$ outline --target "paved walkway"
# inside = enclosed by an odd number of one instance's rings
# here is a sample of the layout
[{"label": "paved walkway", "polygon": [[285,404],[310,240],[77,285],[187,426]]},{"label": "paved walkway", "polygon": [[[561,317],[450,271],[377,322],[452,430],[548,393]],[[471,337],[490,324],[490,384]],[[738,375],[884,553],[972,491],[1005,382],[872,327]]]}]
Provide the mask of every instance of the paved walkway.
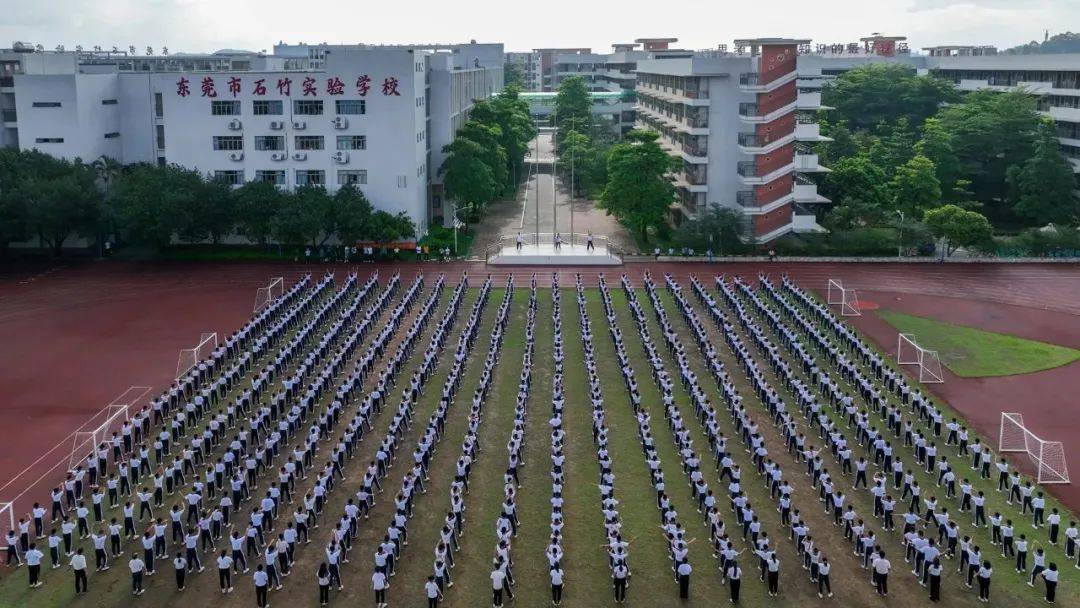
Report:
[{"label": "paved walkway", "polygon": [[[519,189],[514,201],[500,201],[489,204],[482,222],[474,227],[476,234],[471,252],[473,256],[482,258],[490,247],[497,243],[500,236],[511,236],[520,231],[527,233],[569,233],[571,220],[571,199],[568,185],[559,177],[557,197],[555,190],[556,181],[551,173],[551,164],[540,164],[538,173],[534,171]],[[573,231],[582,234],[590,231],[596,235],[608,237],[614,247],[622,251],[636,251],[637,247],[630,235],[616,220],[597,207],[594,201],[583,198],[573,200]],[[554,156],[551,133],[541,133],[530,147],[532,158],[550,158]]]}]

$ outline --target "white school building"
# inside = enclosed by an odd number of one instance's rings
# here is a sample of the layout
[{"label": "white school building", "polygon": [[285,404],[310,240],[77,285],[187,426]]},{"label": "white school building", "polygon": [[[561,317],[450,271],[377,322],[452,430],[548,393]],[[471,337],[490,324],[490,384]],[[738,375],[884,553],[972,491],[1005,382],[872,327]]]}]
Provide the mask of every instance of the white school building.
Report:
[{"label": "white school building", "polygon": [[378,209],[409,214],[422,235],[433,221],[449,220],[437,171],[445,156],[440,152],[464,121],[475,100],[487,98],[503,89],[503,44],[467,44],[445,45],[276,45],[272,55],[229,50],[207,55],[136,56],[130,53],[46,52],[25,47],[0,52],[1,145],[38,150],[59,157],[89,161],[105,156],[123,163],[178,164],[235,184],[261,179],[289,189],[305,185],[321,185],[334,192],[342,184],[356,184]]}]

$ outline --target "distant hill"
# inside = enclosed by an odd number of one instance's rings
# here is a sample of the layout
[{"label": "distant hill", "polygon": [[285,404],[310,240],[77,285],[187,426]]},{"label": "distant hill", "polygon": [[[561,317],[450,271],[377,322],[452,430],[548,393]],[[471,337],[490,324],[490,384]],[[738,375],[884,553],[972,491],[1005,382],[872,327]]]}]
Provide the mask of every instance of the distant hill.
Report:
[{"label": "distant hill", "polygon": [[1080,53],[1080,33],[1066,32],[1052,36],[1042,42],[1033,41],[1026,44],[1014,47],[1002,52],[1006,54],[1050,54],[1073,53]]}]

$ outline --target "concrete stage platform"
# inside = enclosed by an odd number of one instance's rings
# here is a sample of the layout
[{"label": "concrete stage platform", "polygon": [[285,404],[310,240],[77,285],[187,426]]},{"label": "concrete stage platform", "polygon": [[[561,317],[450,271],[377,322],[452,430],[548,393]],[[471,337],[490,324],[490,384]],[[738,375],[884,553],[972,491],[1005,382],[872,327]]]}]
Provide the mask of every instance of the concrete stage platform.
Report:
[{"label": "concrete stage platform", "polygon": [[542,243],[538,245],[524,244],[519,252],[514,244],[501,246],[487,257],[487,263],[493,265],[515,265],[519,266],[540,265],[546,266],[555,265],[578,266],[617,266],[623,263],[621,258],[609,251],[606,245],[597,245],[590,252],[584,244],[564,244],[557,250],[552,243]]}]

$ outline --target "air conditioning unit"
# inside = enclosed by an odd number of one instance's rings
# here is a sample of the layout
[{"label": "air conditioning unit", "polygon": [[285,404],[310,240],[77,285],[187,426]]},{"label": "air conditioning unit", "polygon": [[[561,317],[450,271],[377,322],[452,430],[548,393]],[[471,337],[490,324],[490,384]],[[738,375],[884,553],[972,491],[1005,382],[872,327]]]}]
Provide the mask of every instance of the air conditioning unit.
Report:
[{"label": "air conditioning unit", "polygon": [[331,155],[331,159],[340,164],[344,164],[349,162],[349,156],[348,152],[344,151],[338,151]]},{"label": "air conditioning unit", "polygon": [[271,121],[269,124],[269,128],[272,130],[282,130],[284,127],[284,123],[281,121]]},{"label": "air conditioning unit", "polygon": [[348,129],[348,122],[347,118],[343,117],[337,117],[332,120],[332,124],[334,128],[339,129]]},{"label": "air conditioning unit", "polygon": [[242,129],[242,122],[238,119],[232,119],[228,124],[228,128],[231,130],[238,130]]},{"label": "air conditioning unit", "polygon": [[304,121],[293,121],[293,128],[297,130],[301,130],[306,129],[306,122]]},{"label": "air conditioning unit", "polygon": [[297,152],[293,154],[293,159],[299,161],[303,161],[307,159],[307,156],[306,152]]},{"label": "air conditioning unit", "polygon": [[229,155],[229,159],[233,161],[242,161],[244,158],[244,152],[230,152]]},{"label": "air conditioning unit", "polygon": [[285,161],[289,156],[285,153],[280,152],[276,152],[271,154],[271,159],[274,161]]}]

